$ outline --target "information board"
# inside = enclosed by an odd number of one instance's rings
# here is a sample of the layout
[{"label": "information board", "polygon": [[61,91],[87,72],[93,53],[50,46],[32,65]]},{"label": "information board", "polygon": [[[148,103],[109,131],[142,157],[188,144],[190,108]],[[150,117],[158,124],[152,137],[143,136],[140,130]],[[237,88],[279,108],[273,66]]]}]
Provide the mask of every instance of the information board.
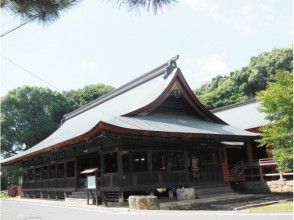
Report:
[{"label": "information board", "polygon": [[90,176],[87,176],[87,188],[90,189],[96,189],[96,176],[94,175]]}]

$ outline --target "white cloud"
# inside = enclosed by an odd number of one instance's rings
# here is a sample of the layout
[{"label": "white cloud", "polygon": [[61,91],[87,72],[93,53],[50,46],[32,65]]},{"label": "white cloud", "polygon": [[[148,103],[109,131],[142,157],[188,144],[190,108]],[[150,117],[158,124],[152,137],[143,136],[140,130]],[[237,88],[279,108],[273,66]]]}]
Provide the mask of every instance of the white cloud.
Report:
[{"label": "white cloud", "polygon": [[275,12],[269,4],[263,4],[263,1],[255,1],[253,2],[248,2],[244,5],[242,6],[238,9],[230,13],[230,15],[229,22],[234,25],[237,29],[245,33],[249,34],[257,32],[259,28],[261,28],[268,25],[274,20]]},{"label": "white cloud", "polygon": [[260,1],[252,0],[246,1],[243,5],[233,6],[231,10],[227,8],[220,8],[224,6],[224,5],[219,4],[215,1],[211,0],[183,0],[184,4],[194,10],[201,12],[205,15],[213,18],[217,20],[228,24],[233,26],[238,30],[244,33],[251,34],[257,32],[262,26],[266,26],[270,24],[274,19],[276,13],[273,5],[271,1],[267,0],[258,0]]},{"label": "white cloud", "polygon": [[228,73],[229,71],[227,64],[225,61],[223,56],[219,55],[209,55],[211,56],[207,56],[196,59],[191,59],[189,58],[183,61],[183,72],[187,78],[187,80],[193,89],[199,86],[208,81],[214,77],[218,75]]},{"label": "white cloud", "polygon": [[195,10],[199,10],[200,11],[206,15],[210,17],[218,18],[219,16],[219,14],[218,5],[212,3],[207,0],[184,0],[184,3],[188,6]]},{"label": "white cloud", "polygon": [[81,63],[82,67],[88,70],[97,70],[98,66],[97,62],[93,60],[82,60]]}]

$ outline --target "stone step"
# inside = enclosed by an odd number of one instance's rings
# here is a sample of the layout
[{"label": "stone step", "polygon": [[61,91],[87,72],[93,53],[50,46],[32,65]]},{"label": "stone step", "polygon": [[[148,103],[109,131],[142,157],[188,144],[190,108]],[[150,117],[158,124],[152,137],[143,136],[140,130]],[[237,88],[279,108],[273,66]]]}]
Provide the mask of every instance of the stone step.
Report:
[{"label": "stone step", "polygon": [[[87,205],[87,199],[77,198],[65,198],[65,202],[69,204],[76,205]],[[89,204],[93,204],[93,199],[89,199]]]},{"label": "stone step", "polygon": [[209,188],[221,186],[227,186],[229,185],[222,182],[215,182],[213,183],[194,183],[194,185],[192,185],[196,188]]},{"label": "stone step", "polygon": [[[87,195],[71,195],[67,198],[71,198],[80,199],[78,198],[83,199],[87,199]],[[92,197],[91,195],[90,198]]]},{"label": "stone step", "polygon": [[104,197],[106,201],[106,202],[110,202],[117,203],[119,198],[119,193],[114,191],[112,192],[108,191],[110,192],[104,192],[103,195],[104,193]]},{"label": "stone step", "polygon": [[196,195],[205,194],[215,193],[224,192],[232,192],[231,188],[228,186],[222,186],[218,187],[208,188],[203,188],[197,189],[199,188],[195,187],[195,191]]},{"label": "stone step", "polygon": [[87,192],[73,192],[72,195],[87,195]]}]

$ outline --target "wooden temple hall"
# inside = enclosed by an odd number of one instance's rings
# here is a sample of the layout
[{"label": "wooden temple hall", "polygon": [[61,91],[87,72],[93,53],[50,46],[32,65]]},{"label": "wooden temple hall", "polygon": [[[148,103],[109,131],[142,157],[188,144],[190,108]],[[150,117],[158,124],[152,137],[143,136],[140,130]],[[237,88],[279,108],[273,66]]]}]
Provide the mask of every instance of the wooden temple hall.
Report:
[{"label": "wooden temple hall", "polygon": [[[164,64],[139,77],[108,94],[64,116],[60,127],[52,134],[44,140],[26,151],[7,159],[1,161],[2,165],[18,165],[22,167],[23,173],[21,181],[25,197],[36,198],[64,198],[76,193],[85,191],[87,176],[91,172],[96,175],[96,183],[103,199],[114,202],[121,202],[132,194],[156,192],[156,189],[175,189],[179,187],[193,187],[199,185],[204,185],[208,183],[226,183],[225,176],[229,172],[227,164],[226,147],[242,146],[242,157],[238,160],[244,160],[252,158],[252,143],[258,138],[258,134],[236,128],[227,124],[203,106],[194,94],[176,64],[177,56]],[[229,180],[234,181],[238,179],[237,175]]]}]

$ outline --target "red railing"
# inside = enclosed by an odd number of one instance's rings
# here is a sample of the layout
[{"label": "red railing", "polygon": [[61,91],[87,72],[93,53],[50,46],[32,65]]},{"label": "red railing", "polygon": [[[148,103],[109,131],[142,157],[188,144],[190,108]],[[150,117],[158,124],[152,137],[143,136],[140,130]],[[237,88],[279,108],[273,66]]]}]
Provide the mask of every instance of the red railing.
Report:
[{"label": "red railing", "polygon": [[[246,180],[249,180],[253,178],[258,178],[261,180],[265,179],[263,178],[266,177],[279,177],[283,180],[284,176],[293,176],[293,172],[291,173],[281,173],[277,171],[277,164],[273,158],[263,158],[258,160],[248,161],[245,165],[245,176]],[[267,169],[266,171],[263,169]]]},{"label": "red railing", "polygon": [[223,165],[224,182],[240,181],[244,181],[247,180],[247,181],[259,179],[260,180],[264,180],[265,177],[278,177],[282,179],[285,177],[293,176],[293,172],[291,173],[281,173],[277,171],[277,164],[273,158],[261,158],[263,159],[254,160],[243,163],[243,161],[240,161],[235,164],[232,169],[229,170],[228,165],[228,164],[224,162]]}]

